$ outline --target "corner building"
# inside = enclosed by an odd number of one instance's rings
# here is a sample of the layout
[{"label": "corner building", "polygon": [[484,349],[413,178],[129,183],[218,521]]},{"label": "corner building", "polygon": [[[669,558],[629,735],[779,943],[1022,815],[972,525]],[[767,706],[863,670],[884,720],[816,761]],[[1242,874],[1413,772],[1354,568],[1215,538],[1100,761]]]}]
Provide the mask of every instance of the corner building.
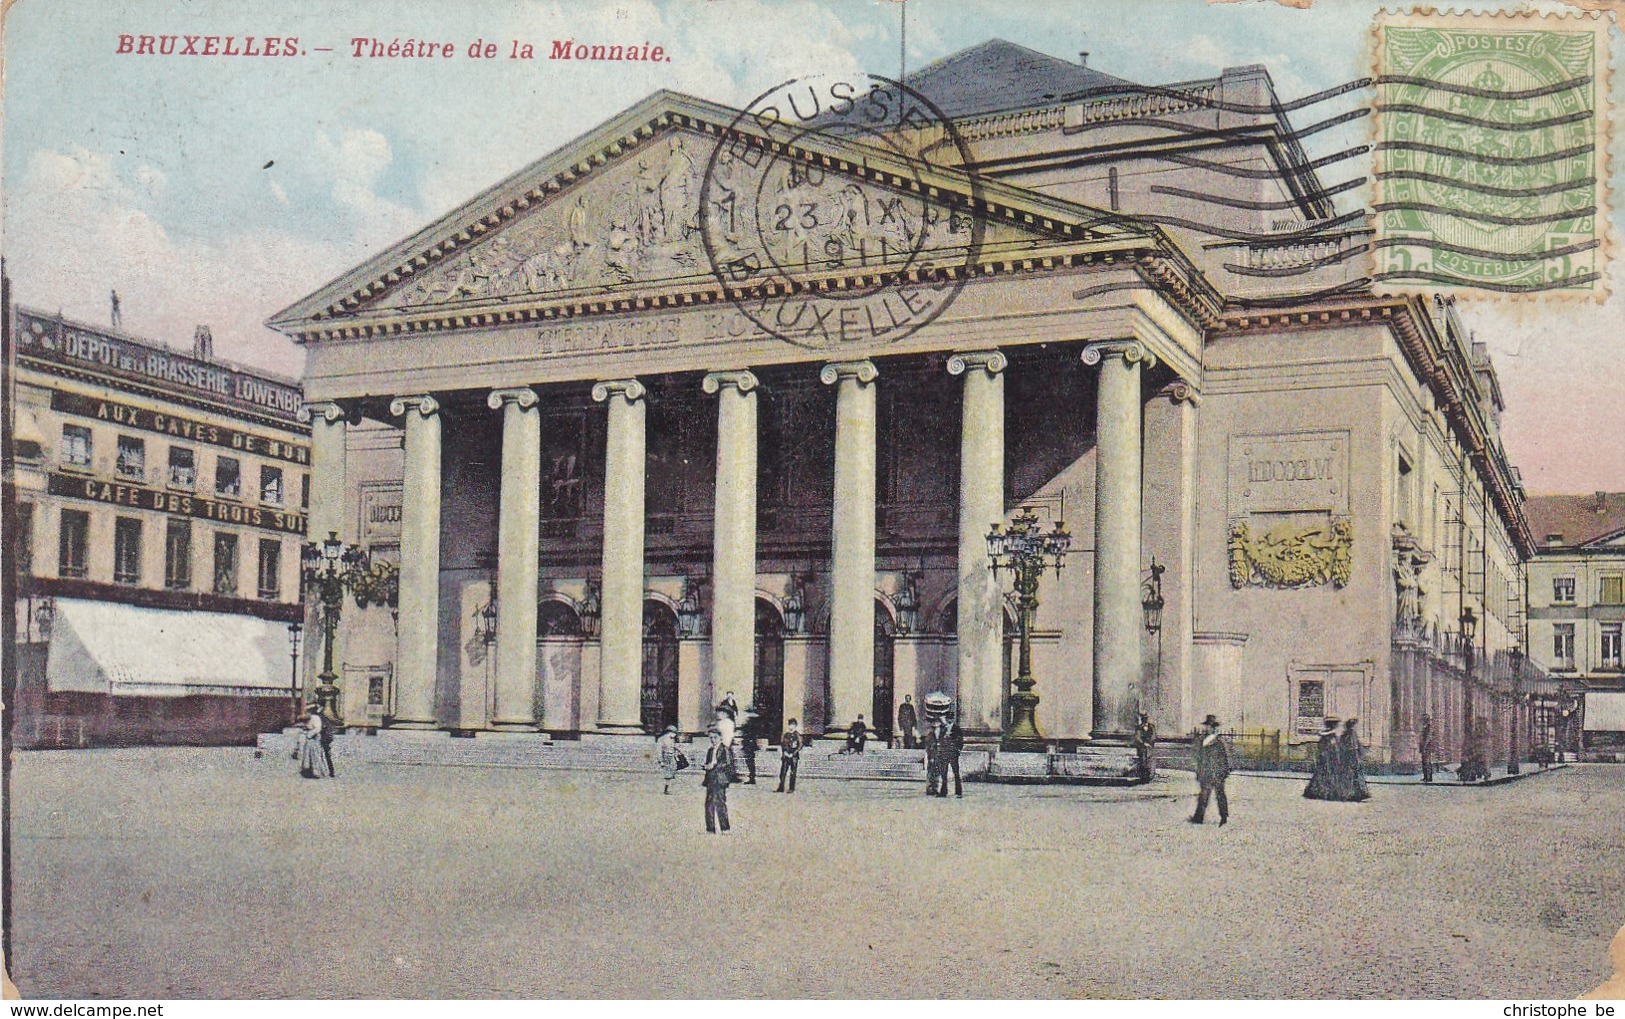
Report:
[{"label": "corner building", "polygon": [[[900,339],[825,342],[758,326],[749,303],[781,296],[752,283],[724,289],[709,268],[698,208],[717,143],[767,144],[737,110],[661,91],[269,320],[307,347],[314,477],[310,527],[399,557],[400,613],[348,608],[340,644],[346,680],[345,717],[398,727],[541,730],[560,735],[703,731],[724,692],[819,733],[840,734],[861,713],[885,734],[905,694],[952,693],[971,739],[995,740],[1006,723],[1016,616],[1007,574],[990,571],[985,535],[1026,507],[1075,536],[1063,571],[1044,575],[1033,638],[1039,727],[1049,740],[1126,739],[1142,706],[1165,735],[1187,733],[1206,713],[1284,757],[1311,740],[1322,713],[1361,717],[1376,761],[1414,763],[1418,718],[1431,713],[1454,751],[1471,720],[1493,710],[1486,663],[1518,644],[1527,538],[1516,477],[1499,447],[1495,374],[1446,302],[1361,291],[1363,220],[1341,215],[1281,117],[1267,72],[1245,67],[1153,94],[1104,73],[994,39],[920,70],[908,83],[950,119],[969,156],[928,167],[859,141],[812,133],[770,152],[818,171],[785,174],[785,194],[843,209],[833,222],[802,223],[811,250],[830,250],[834,230],[862,222],[876,236],[927,246],[978,219],[982,242],[930,267],[829,261],[812,274],[814,295],[951,280],[958,296],[937,319]],[[951,211],[886,225],[886,207],[924,194]],[[1144,605],[1154,557],[1165,601],[1160,628],[1149,630]],[[1467,606],[1481,619],[1470,651],[1457,630]]]},{"label": "corner building", "polygon": [[15,456],[18,493],[18,601],[16,606],[19,655],[16,737],[24,748],[144,743],[245,743],[290,721],[297,686],[288,626],[302,620],[300,573],[310,461],[308,430],[296,420],[303,398],[297,382],[216,359],[207,327],[200,327],[190,354],[130,334],[21,307],[7,310],[16,348]]}]

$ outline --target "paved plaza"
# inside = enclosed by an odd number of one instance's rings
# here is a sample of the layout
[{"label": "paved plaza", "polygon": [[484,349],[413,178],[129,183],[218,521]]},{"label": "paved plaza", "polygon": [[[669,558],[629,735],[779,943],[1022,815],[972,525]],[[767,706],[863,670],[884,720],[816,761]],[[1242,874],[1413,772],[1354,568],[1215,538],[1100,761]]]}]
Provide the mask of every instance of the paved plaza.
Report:
[{"label": "paved plaza", "polygon": [[291,761],[237,748],[24,752],[15,761],[13,802],[15,953],[10,972],[24,995],[148,997],[963,996],[1567,997],[1599,985],[1611,972],[1606,947],[1625,916],[1625,766],[1579,766],[1494,788],[1378,787],[1365,805],[1303,801],[1300,782],[1242,776],[1232,779],[1230,825],[1189,826],[1194,781],[1175,773],[1139,789],[969,785],[964,800],[927,799],[914,784],[810,780],[791,798],[762,785],[732,789],[733,834],[704,835],[700,786],[686,771],[669,797],[655,775],[340,763],[338,781],[300,781]]}]

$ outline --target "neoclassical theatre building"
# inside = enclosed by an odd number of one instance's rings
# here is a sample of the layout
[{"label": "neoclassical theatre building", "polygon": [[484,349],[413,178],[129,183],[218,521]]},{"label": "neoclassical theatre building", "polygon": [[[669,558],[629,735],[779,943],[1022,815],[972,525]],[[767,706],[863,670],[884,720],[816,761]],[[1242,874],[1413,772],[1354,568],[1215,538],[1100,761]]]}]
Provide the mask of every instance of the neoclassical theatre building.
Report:
[{"label": "neoclassical theatre building", "polygon": [[[888,113],[865,123],[837,90],[801,130],[785,131],[791,102],[741,112],[670,91],[655,94],[269,319],[307,348],[313,473],[309,526],[399,562],[399,612],[347,605],[338,650],[346,722],[388,728],[545,731],[557,737],[704,730],[726,691],[770,718],[838,735],[860,715],[885,733],[905,695],[950,692],[972,739],[993,740],[1007,724],[1017,619],[1009,571],[991,571],[987,535],[1026,509],[1073,538],[1061,570],[1044,572],[1032,639],[1039,730],[1053,742],[1124,738],[1143,707],[1164,734],[1183,734],[1206,715],[1290,753],[1330,714],[1361,717],[1376,761],[1414,762],[1419,718],[1431,713],[1447,755],[1480,717],[1502,731],[1511,703],[1491,667],[1520,643],[1522,565],[1530,550],[1519,482],[1501,450],[1495,373],[1446,301],[1377,296],[1361,288],[1364,217],[1338,214],[1258,66],[1152,91],[1077,63],[991,40],[879,89]],[[1458,635],[1469,608],[1475,621],[1471,645]],[[1160,623],[1144,604],[1160,584]]]}]

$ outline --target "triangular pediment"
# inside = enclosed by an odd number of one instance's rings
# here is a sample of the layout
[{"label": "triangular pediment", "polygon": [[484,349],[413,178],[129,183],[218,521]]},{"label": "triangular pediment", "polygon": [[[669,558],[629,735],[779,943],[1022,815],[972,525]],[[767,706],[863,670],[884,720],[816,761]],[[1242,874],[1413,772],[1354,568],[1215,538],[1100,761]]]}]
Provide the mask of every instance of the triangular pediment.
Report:
[{"label": "triangular pediment", "polygon": [[[653,291],[688,292],[730,281],[759,282],[776,274],[827,277],[907,271],[919,274],[966,268],[967,261],[1021,262],[1065,251],[1165,246],[1159,231],[1115,215],[901,157],[842,138],[811,133],[769,153],[769,172],[760,161],[735,159],[739,140],[753,141],[734,110],[663,91],[522,171],[269,320],[270,326],[292,334],[353,322],[471,313],[509,313],[563,301],[611,300]],[[712,219],[701,225],[701,205],[709,205]],[[742,201],[727,202],[736,187]]]}]

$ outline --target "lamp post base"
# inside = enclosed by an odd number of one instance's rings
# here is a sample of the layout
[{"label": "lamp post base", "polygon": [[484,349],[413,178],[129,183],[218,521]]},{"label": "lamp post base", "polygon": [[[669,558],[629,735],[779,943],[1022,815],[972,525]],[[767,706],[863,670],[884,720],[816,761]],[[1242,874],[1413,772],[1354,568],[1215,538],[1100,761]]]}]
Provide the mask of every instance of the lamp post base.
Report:
[{"label": "lamp post base", "polygon": [[338,709],[339,689],[335,681],[337,677],[331,673],[325,672],[318,675],[320,681],[315,690],[318,708],[323,717],[331,721],[337,726],[343,726],[343,721]]},{"label": "lamp post base", "polygon": [[1030,689],[1036,684],[1029,676],[1016,680],[1018,691],[1010,697],[1012,725],[1000,741],[1001,750],[1008,752],[1025,752],[1042,753],[1047,751],[1047,743],[1037,728],[1035,719],[1036,707],[1041,698]]}]

